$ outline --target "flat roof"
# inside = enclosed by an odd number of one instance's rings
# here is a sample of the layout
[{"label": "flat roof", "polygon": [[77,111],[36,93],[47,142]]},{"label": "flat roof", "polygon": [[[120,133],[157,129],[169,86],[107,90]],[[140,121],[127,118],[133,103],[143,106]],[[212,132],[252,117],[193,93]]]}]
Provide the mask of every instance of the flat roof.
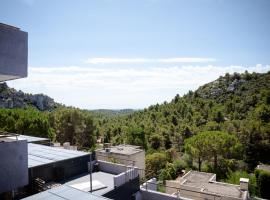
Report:
[{"label": "flat roof", "polygon": [[80,151],[68,150],[60,148],[53,147],[42,145],[30,143],[28,143],[28,168],[30,168],[43,165],[60,161],[79,157],[87,155],[91,155],[88,153]]},{"label": "flat roof", "polygon": [[190,187],[199,188],[201,189],[201,192],[206,192],[218,195],[229,196],[240,198],[242,197],[243,193],[240,189],[240,186],[226,183],[218,182],[215,181],[215,174],[211,173],[202,172],[194,171],[189,171],[187,174],[182,177],[180,182],[180,186],[186,186]]},{"label": "flat roof", "polygon": [[[92,174],[92,186],[93,194],[100,195],[102,195],[114,189],[114,179],[113,179],[115,175],[113,174],[108,173],[104,172],[95,172],[93,173]],[[86,173],[72,178],[65,182],[65,185],[67,185],[87,192],[90,191],[90,177],[89,173]]]},{"label": "flat roof", "polygon": [[95,150],[98,152],[105,153],[109,153],[105,151],[107,150],[106,149],[110,149],[110,153],[120,154],[127,155],[131,155],[144,151],[141,149],[139,149],[139,146],[127,145],[119,145],[117,146],[112,146],[105,149],[101,149]]},{"label": "flat roof", "polygon": [[[38,142],[49,141],[51,140],[47,138],[45,138],[32,136],[24,135],[19,135],[17,136],[18,140],[27,140],[28,143]],[[13,137],[9,137],[7,138],[14,139],[16,140],[16,136],[11,136]]]},{"label": "flat roof", "polygon": [[62,199],[69,200],[79,199],[82,200],[90,200],[88,199],[95,200],[102,200],[106,199],[108,200],[108,198],[107,198],[79,190],[75,188],[71,187],[67,185],[64,185],[57,187],[28,197],[23,199],[24,200],[64,200]]}]

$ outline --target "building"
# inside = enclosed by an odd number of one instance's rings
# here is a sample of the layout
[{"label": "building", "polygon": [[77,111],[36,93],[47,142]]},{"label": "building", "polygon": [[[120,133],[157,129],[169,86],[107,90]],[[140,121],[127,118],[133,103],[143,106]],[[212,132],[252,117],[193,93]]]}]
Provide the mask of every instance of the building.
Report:
[{"label": "building", "polygon": [[177,194],[185,198],[202,200],[205,199],[213,199],[217,198],[227,200],[245,200],[249,198],[248,189],[248,179],[240,178],[240,185],[235,185],[216,181],[216,174],[194,171],[190,171],[182,177],[176,181],[166,181],[166,193],[171,194]]},{"label": "building", "polygon": [[153,178],[147,181],[140,186],[140,191],[136,195],[136,200],[192,200],[213,200],[217,199],[222,200],[245,200],[249,199],[248,186],[248,179],[244,178],[240,178],[240,185],[235,185],[216,181],[216,174],[194,171],[190,171],[182,177],[176,180],[172,180],[166,181],[166,185],[165,187],[166,193],[158,191],[158,184],[157,179]]},{"label": "building", "polygon": [[144,170],[145,168],[145,151],[138,146],[130,145],[119,145],[115,146],[111,146],[107,148],[100,149],[95,151],[97,160],[111,161],[129,166],[134,166],[139,168],[140,169]]},{"label": "building", "polygon": [[19,28],[4,24],[0,23],[0,82],[15,79],[27,77],[28,57],[28,36],[27,32],[21,31]]},{"label": "building", "polygon": [[[69,150],[62,148],[56,148],[51,146],[32,143],[45,140],[42,138],[37,138],[30,136],[23,136],[11,134],[2,134],[0,138],[3,144],[7,144],[0,152],[1,160],[1,165],[5,166],[9,169],[2,168],[2,172],[0,181],[1,185],[0,199],[18,199],[26,197],[26,199],[44,198],[55,199],[57,195],[62,194],[64,199],[65,195],[72,199],[76,193],[83,198],[106,199],[105,197],[116,200],[125,199],[130,199],[139,189],[139,172],[138,168],[104,161],[90,160],[90,153],[81,151]],[[9,144],[15,142],[14,146],[10,150]],[[12,153],[5,156],[7,149]],[[11,192],[13,196],[1,192]],[[91,174],[92,181],[90,181],[90,168],[92,173]],[[19,156],[14,158],[13,153],[17,154]],[[92,197],[89,191],[92,191]],[[28,140],[22,138],[27,138]]]},{"label": "building", "polygon": [[[0,165],[0,199],[5,198],[11,198],[16,190],[21,187],[23,187],[28,184],[28,177],[27,140],[16,140],[6,137],[8,136],[12,136],[14,135],[0,134],[0,156],[1,160]],[[28,58],[28,34],[16,27],[0,23],[0,82],[9,80],[13,79],[22,78],[27,76]]]}]

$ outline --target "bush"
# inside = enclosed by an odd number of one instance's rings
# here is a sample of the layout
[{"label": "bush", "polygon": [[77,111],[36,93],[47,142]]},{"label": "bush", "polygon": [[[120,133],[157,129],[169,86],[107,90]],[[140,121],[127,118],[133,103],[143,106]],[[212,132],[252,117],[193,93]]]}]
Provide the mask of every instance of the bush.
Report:
[{"label": "bush", "polygon": [[229,170],[229,172],[227,174],[227,179],[224,181],[233,184],[240,184],[240,178],[248,178],[249,180],[249,192],[251,195],[252,196],[257,196],[258,194],[257,190],[256,177],[253,175],[248,174],[246,171],[234,171]]},{"label": "bush", "polygon": [[156,176],[159,174],[160,170],[164,169],[168,160],[167,159],[165,153],[152,153],[154,154],[147,155],[146,158],[145,162],[146,166],[146,178],[158,177]]},{"label": "bush", "polygon": [[176,160],[172,163],[167,163],[165,168],[161,170],[159,177],[159,180],[163,181],[168,180],[172,180],[176,179],[179,174],[181,174],[181,171],[187,167],[187,164],[182,160]]},{"label": "bush", "polygon": [[269,172],[262,170],[257,170],[259,169],[255,170],[255,174],[257,182],[258,190],[258,192],[260,196],[261,197],[266,199],[270,199],[270,192],[269,188],[270,182],[270,172]]}]

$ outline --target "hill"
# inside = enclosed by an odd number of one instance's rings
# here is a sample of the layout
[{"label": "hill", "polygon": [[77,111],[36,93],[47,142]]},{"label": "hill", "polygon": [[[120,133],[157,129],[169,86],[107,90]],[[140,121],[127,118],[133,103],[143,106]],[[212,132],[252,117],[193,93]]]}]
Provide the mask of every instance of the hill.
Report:
[{"label": "hill", "polygon": [[171,101],[167,103],[153,105],[141,111],[135,112],[126,116],[121,116],[107,120],[100,120],[96,132],[104,137],[105,142],[120,143],[129,143],[144,146],[150,152],[167,150],[171,148],[175,148],[180,152],[184,153],[183,145],[186,139],[194,136],[204,131],[222,131],[227,132],[236,136],[243,146],[243,150],[242,159],[252,168],[259,162],[269,162],[270,146],[270,72],[261,74],[244,72],[246,73],[240,74],[236,73],[232,74],[228,74],[200,87],[195,92],[191,91],[182,97],[176,95]]}]

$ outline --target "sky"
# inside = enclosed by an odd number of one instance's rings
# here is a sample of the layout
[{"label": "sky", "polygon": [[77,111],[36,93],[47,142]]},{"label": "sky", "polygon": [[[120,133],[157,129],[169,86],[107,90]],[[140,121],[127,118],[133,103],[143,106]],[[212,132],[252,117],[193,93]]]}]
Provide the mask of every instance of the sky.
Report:
[{"label": "sky", "polygon": [[141,109],[157,103],[169,101],[177,94],[183,95],[190,90],[194,90],[201,85],[214,80],[227,72],[231,73],[248,71],[265,72],[270,70],[270,0],[264,0],[101,0],[0,0],[0,22],[19,27],[28,33],[28,78],[8,81],[8,85],[22,91],[30,93],[43,93],[52,97],[55,101],[80,108],[91,109],[115,109],[128,108]]}]

